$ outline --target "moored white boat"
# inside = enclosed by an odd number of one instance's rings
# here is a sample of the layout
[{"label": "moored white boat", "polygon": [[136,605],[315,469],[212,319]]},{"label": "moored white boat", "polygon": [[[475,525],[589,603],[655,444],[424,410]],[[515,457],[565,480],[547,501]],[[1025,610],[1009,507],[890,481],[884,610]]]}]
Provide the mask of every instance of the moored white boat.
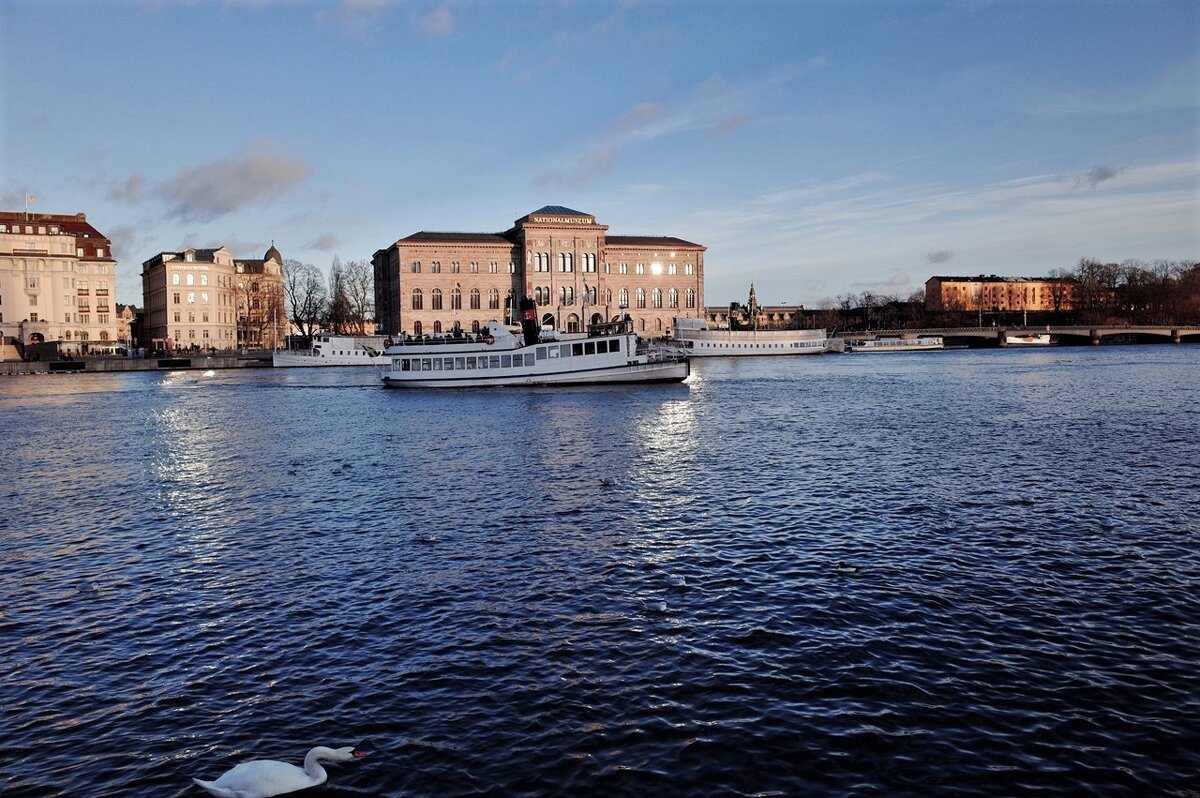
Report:
[{"label": "moored white boat", "polygon": [[1052,344],[1051,336],[1047,333],[1006,333],[1005,338],[1005,345],[1010,347],[1015,346],[1047,346]]},{"label": "moored white boat", "polygon": [[541,340],[534,320],[526,319],[522,336],[515,335],[506,325],[493,321],[481,338],[442,339],[398,342],[386,350],[387,359],[381,375],[386,388],[412,388],[579,385],[625,383],[682,382],[691,372],[686,355],[671,346],[639,344],[629,320],[589,327],[587,337],[568,340]]},{"label": "moored white boat", "polygon": [[723,356],[811,355],[824,354],[828,340],[824,330],[747,330],[709,329],[704,319],[676,318],[674,322],[674,337],[690,357]]},{"label": "moored white boat", "polygon": [[915,338],[883,337],[872,339],[851,339],[847,341],[847,352],[858,353],[883,353],[944,350],[944,339],[939,336],[920,336]]},{"label": "moored white boat", "polygon": [[382,361],[382,350],[384,346],[384,338],[379,336],[340,336],[324,334],[319,334],[313,337],[312,348],[305,350],[274,351],[272,358],[273,366],[278,367],[364,366],[379,366]]}]

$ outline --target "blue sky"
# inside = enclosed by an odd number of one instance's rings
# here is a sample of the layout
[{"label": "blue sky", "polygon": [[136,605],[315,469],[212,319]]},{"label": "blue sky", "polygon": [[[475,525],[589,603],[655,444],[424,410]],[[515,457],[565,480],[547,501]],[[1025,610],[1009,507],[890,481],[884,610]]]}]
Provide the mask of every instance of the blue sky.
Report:
[{"label": "blue sky", "polygon": [[744,299],[753,281],[761,302],[815,305],[840,294],[870,291],[907,296],[933,274],[1041,275],[1091,256],[1107,261],[1200,259],[1200,2],[1033,2],[844,0],[840,2],[569,2],[205,0],[3,0],[0,14],[0,208],[21,211],[25,192],[38,197],[32,211],[83,213],[113,241],[119,265],[118,300],[140,304],[140,263],[160,251],[225,244],[239,257],[260,257],[273,240],[284,255],[328,269],[332,259],[359,260],[418,230],[493,232],[545,204],[563,205],[594,214],[615,235],[673,235],[707,245],[705,300],[713,306]]}]

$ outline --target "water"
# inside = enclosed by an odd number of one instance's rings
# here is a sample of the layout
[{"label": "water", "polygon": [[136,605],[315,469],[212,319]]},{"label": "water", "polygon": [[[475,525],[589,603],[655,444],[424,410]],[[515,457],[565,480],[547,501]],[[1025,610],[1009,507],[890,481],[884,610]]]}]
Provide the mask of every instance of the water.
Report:
[{"label": "water", "polygon": [[311,745],[373,744],[368,760],[331,767],[327,795],[449,796],[948,795],[1200,795],[1200,347],[1164,346],[703,361],[687,386],[408,393],[378,388],[369,369],[29,376],[0,380],[0,662],[0,794],[201,796],[190,777],[212,778],[245,758],[300,760]]}]

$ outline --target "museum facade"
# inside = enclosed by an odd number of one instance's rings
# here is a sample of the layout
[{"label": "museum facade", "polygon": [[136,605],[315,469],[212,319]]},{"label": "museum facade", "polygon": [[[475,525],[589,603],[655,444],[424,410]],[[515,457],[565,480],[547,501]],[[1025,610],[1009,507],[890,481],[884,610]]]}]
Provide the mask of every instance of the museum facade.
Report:
[{"label": "museum facade", "polygon": [[582,332],[587,324],[630,317],[638,334],[653,338],[670,334],[674,317],[703,318],[704,246],[670,236],[614,236],[591,215],[560,206],[546,206],[517,220],[503,233],[416,232],[373,254],[376,318],[387,335],[422,335],[480,331],[492,320],[513,323],[522,296],[535,301],[541,325],[565,332]]}]

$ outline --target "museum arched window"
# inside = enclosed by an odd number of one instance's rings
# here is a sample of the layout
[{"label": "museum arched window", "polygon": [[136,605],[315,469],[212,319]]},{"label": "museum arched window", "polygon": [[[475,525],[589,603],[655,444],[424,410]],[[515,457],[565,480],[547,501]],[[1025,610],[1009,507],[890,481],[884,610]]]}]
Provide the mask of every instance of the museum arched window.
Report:
[{"label": "museum arched window", "polygon": [[639,287],[636,291],[635,298],[636,296],[636,307],[645,309],[646,305],[646,295],[644,289]]},{"label": "museum arched window", "polygon": [[668,306],[671,308],[679,308],[679,295],[677,289],[671,288],[668,292]]},{"label": "museum arched window", "polygon": [[696,306],[696,295],[693,289],[690,288],[686,290],[685,297],[686,307],[693,310]]},{"label": "museum arched window", "polygon": [[421,288],[413,288],[411,296],[411,310],[423,310],[423,296]]},{"label": "museum arched window", "polygon": [[474,288],[470,290],[469,299],[469,305],[470,309],[476,310],[480,309],[480,293],[478,289]]},{"label": "museum arched window", "polygon": [[431,310],[442,310],[443,306],[442,293],[440,288],[434,288],[431,292]]},{"label": "museum arched window", "polygon": [[651,296],[652,306],[655,308],[662,308],[662,293],[660,288],[653,288]]},{"label": "museum arched window", "polygon": [[499,309],[500,305],[500,297],[498,289],[494,288],[489,290],[489,309]]},{"label": "museum arched window", "polygon": [[621,288],[618,295],[619,297],[619,305],[622,307],[629,307],[629,296],[627,288]]},{"label": "museum arched window", "polygon": [[451,291],[451,310],[462,310],[462,298],[461,289],[456,286]]}]

